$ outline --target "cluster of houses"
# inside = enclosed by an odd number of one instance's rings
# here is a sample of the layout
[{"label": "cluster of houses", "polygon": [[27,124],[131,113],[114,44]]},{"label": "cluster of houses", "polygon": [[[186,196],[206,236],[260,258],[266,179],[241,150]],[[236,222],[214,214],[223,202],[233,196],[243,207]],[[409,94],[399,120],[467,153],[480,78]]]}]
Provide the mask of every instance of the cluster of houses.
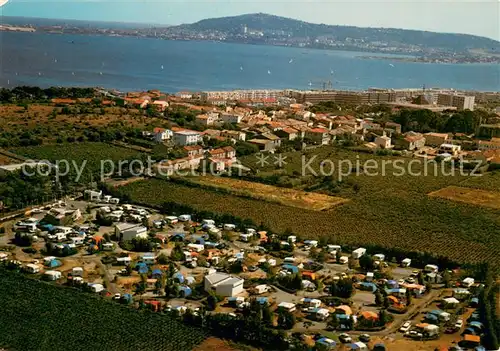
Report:
[{"label": "cluster of houses", "polygon": [[[168,241],[181,242],[183,263],[187,268],[204,267],[201,282],[189,273],[177,271],[173,276],[178,297],[187,297],[193,294],[197,284],[201,284],[206,293],[224,297],[227,304],[234,307],[236,311],[243,309],[253,300],[263,304],[267,303],[274,308],[302,316],[315,321],[337,320],[338,330],[351,330],[361,323],[365,325],[379,325],[380,315],[372,310],[361,308],[357,310],[348,305],[331,305],[319,298],[307,297],[307,292],[317,292],[318,273],[309,269],[309,260],[294,256],[292,251],[289,257],[279,258],[266,254],[265,245],[270,239],[275,240],[275,235],[249,228],[237,233],[235,224],[226,223],[217,225],[214,220],[207,219],[195,224],[189,214],[178,216],[169,216],[151,221],[151,227],[160,229],[155,238],[164,243]],[[374,272],[353,275],[344,273],[322,277],[337,281],[345,279],[353,280],[355,288],[373,293],[382,288],[389,302],[389,312],[406,313],[409,293],[416,298],[423,296],[427,287],[417,283],[416,278],[419,273],[414,271],[407,279],[396,280],[376,279]],[[257,266],[267,266],[276,271],[278,277],[301,273],[301,289],[305,291],[306,297],[281,301],[273,293],[273,287],[265,283],[245,285],[245,275],[225,273],[223,262],[230,264],[241,262],[243,273],[253,272],[252,266],[246,266],[250,252],[258,258]],[[472,278],[466,278],[452,290],[451,296],[444,297],[440,302],[440,307],[426,313],[422,322],[414,325],[411,330],[411,335],[431,337],[440,333],[443,325],[450,322],[453,309],[457,309],[465,303],[477,307],[479,301],[470,289],[478,284]],[[115,234],[118,240],[126,241],[136,238],[150,238],[149,231],[141,221],[150,217],[150,212],[145,209],[129,205],[118,206],[119,200],[104,196],[101,192],[90,190],[85,192],[85,196],[100,204],[98,210],[108,207],[112,208],[111,214],[115,211],[122,211],[120,221],[131,216],[137,216],[137,223],[119,222],[115,224]],[[100,237],[90,235],[87,227],[76,228],[44,224],[43,229],[48,231],[46,238],[54,250],[88,245],[104,251],[114,249],[113,243],[107,243]],[[320,247],[317,240],[298,241],[296,236],[292,235],[282,239],[281,246],[294,245],[304,251],[312,249],[323,250],[340,263],[346,263],[351,259],[358,260],[367,254],[367,250],[361,247],[353,250],[348,255],[342,252],[342,246],[330,244]],[[140,255],[134,269],[141,275],[147,275],[146,284],[147,290],[155,290],[158,279],[165,273],[159,265],[157,253],[147,252]],[[22,265],[22,270],[30,274],[41,274],[45,280],[58,281],[63,277],[59,268],[64,260],[48,255],[42,262],[35,261]],[[100,293],[106,290],[101,281],[84,282],[85,272],[82,267],[73,267],[66,277],[75,285],[87,283],[89,291]],[[429,263],[422,271],[426,282],[439,284],[442,280],[438,266]],[[471,319],[466,326],[466,340],[474,340],[483,333],[481,323],[476,319]],[[232,232],[249,249],[239,250],[228,246],[222,238],[223,231]],[[32,218],[18,222],[20,231],[31,233],[42,225]],[[386,255],[380,253],[372,255],[375,267],[386,267]],[[116,259],[116,265],[130,266],[136,259],[119,255]],[[174,233],[164,234],[162,230],[167,225],[173,226]],[[399,263],[403,267],[409,267],[412,259],[406,258]],[[195,228],[194,232],[183,229],[187,224]],[[186,310],[186,306],[178,306],[180,314]],[[159,302],[150,300],[153,307]],[[0,257],[2,261],[8,257]]]},{"label": "cluster of houses", "polygon": [[212,173],[219,173],[234,167],[243,167],[237,162],[236,151],[232,146],[226,146],[218,148],[214,148],[206,149],[199,144],[193,145],[184,146],[183,149],[188,156],[171,160],[162,161],[155,165],[156,168],[161,175],[171,175],[178,171],[195,170],[201,168],[210,169]]},{"label": "cluster of houses", "polygon": [[[500,139],[494,137],[489,140],[475,140],[470,136],[459,134],[438,133],[430,132],[425,134],[413,132],[402,133],[402,126],[393,122],[375,123],[372,117],[358,118],[349,115],[343,116],[337,116],[326,114],[316,114],[306,110],[307,105],[299,104],[290,104],[288,110],[271,111],[267,113],[263,111],[255,111],[250,108],[242,107],[226,107],[224,111],[216,108],[197,117],[197,121],[207,129],[202,132],[183,130],[161,130],[155,131],[155,139],[159,141],[172,139],[176,145],[184,146],[199,143],[204,137],[225,141],[246,141],[257,146],[262,151],[273,152],[285,142],[299,139],[309,144],[326,145],[340,138],[348,137],[362,144],[370,149],[387,149],[404,150],[422,154],[430,158],[439,156],[445,160],[450,160],[458,156],[469,156],[475,158],[483,158],[487,161],[497,163],[500,159]],[[227,124],[237,125],[238,130],[225,130],[221,127]],[[471,152],[463,152],[463,147],[477,151]]]}]

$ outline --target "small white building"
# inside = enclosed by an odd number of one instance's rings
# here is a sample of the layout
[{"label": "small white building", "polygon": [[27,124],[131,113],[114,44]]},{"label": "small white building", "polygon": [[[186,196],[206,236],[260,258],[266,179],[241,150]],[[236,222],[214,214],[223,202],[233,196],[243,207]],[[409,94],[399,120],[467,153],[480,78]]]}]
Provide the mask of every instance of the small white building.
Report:
[{"label": "small white building", "polygon": [[84,197],[89,200],[92,201],[100,201],[102,195],[102,191],[96,191],[88,189],[84,191]]},{"label": "small white building", "polygon": [[412,261],[411,260],[410,258],[406,258],[401,261],[401,266],[404,267],[408,267],[410,266]]},{"label": "small white building", "polygon": [[244,242],[249,242],[253,238],[253,234],[244,233],[240,233],[240,240]]},{"label": "small white building", "polygon": [[429,273],[437,273],[439,271],[439,267],[437,265],[429,264],[424,267],[424,272]]},{"label": "small white building", "polygon": [[215,221],[211,219],[203,219],[201,223],[203,227],[203,225],[215,225]]},{"label": "small white building", "polygon": [[456,145],[445,143],[440,146],[438,152],[441,154],[447,153],[452,155],[455,156],[461,151],[461,147],[460,145]]},{"label": "small white building", "polygon": [[191,215],[183,214],[185,215],[180,215],[178,219],[180,220],[178,221],[185,222],[191,221]]},{"label": "small white building", "polygon": [[217,272],[215,273],[209,274],[204,277],[204,287],[207,292],[215,291],[216,294],[225,297],[230,297],[235,296],[243,292],[244,290],[243,286],[244,280],[241,278],[224,273]]},{"label": "small white building", "polygon": [[144,253],[141,258],[144,263],[149,264],[154,264],[156,258],[154,253],[151,253],[147,252],[149,253]]},{"label": "small white building", "polygon": [[60,279],[62,276],[61,272],[53,270],[49,270],[44,273],[44,277],[46,280],[53,281]]},{"label": "small white building", "polygon": [[77,237],[71,237],[71,239],[72,243],[76,246],[83,245],[84,243],[84,238],[83,236],[79,236]]},{"label": "small white building", "polygon": [[300,302],[304,307],[319,308],[321,305],[321,300],[308,298],[301,298]]},{"label": "small white building", "polygon": [[236,225],[232,224],[224,224],[223,227],[224,230],[229,231],[234,231],[236,229]]},{"label": "small white building", "polygon": [[367,278],[365,278],[367,282],[369,282],[373,281],[374,277],[374,273],[372,272],[367,272],[366,277]]},{"label": "small white building", "polygon": [[374,142],[378,147],[384,149],[388,149],[392,148],[391,142],[391,138],[385,135],[376,137]]},{"label": "small white building", "polygon": [[330,253],[337,252],[341,252],[341,246],[339,245],[327,245],[327,251]]},{"label": "small white building", "polygon": [[173,134],[173,133],[171,130],[162,128],[155,128],[154,131],[154,138],[156,142],[161,143],[172,138]]},{"label": "small white building", "polygon": [[55,256],[47,256],[43,258],[44,265],[46,265],[50,264],[50,262],[57,259]]},{"label": "small white building", "polygon": [[204,245],[202,244],[197,244],[191,243],[187,245],[188,249],[189,249],[196,252],[200,252],[204,250]]},{"label": "small white building", "polygon": [[346,256],[341,256],[339,259],[339,263],[342,264],[347,264],[349,260],[350,259]]},{"label": "small white building", "polygon": [[316,290],[316,285],[312,282],[308,280],[302,280],[301,285],[303,290],[304,289],[306,291],[312,291]]},{"label": "small white building", "polygon": [[220,231],[217,227],[213,227],[208,229],[208,233],[211,234],[218,236],[220,239],[221,237]]},{"label": "small white building", "polygon": [[381,253],[373,255],[373,257],[374,259],[379,261],[382,262],[385,260],[385,255],[383,254],[379,254]]},{"label": "small white building", "polygon": [[131,257],[127,256],[125,257],[118,257],[117,260],[117,264],[125,265],[129,265],[132,261]]},{"label": "small white building", "polygon": [[269,286],[265,284],[263,284],[255,286],[254,291],[257,294],[262,294],[268,292],[270,288]]},{"label": "small white building", "polygon": [[458,306],[460,302],[459,300],[453,297],[447,297],[449,298],[444,298],[442,301],[444,308],[454,308]]},{"label": "small white building", "polygon": [[168,216],[164,218],[166,219],[165,220],[167,224],[174,224],[178,223],[179,219],[178,217],[174,216]]},{"label": "small white building", "polygon": [[316,320],[324,320],[328,319],[329,315],[329,310],[324,308],[320,308],[314,311]]},{"label": "small white building", "polygon": [[92,292],[96,293],[100,293],[100,292],[104,291],[104,286],[101,284],[89,284],[89,286]]},{"label": "small white building", "polygon": [[192,261],[192,256],[190,251],[183,251],[184,261],[188,262]]},{"label": "small white building", "polygon": [[38,265],[34,264],[28,264],[25,266],[25,270],[27,273],[34,274],[39,273],[40,271],[40,267]]},{"label": "small white building", "polygon": [[468,277],[466,278],[462,281],[461,285],[466,288],[470,288],[475,282],[474,278]]},{"label": "small white building", "polygon": [[466,289],[462,288],[457,288],[453,290],[453,297],[454,297],[459,300],[463,300],[468,298],[471,294],[471,292]]},{"label": "small white building", "polygon": [[358,341],[358,342],[353,343],[351,347],[352,350],[359,350],[361,351],[368,350],[368,347],[362,342]]},{"label": "small white building", "polygon": [[82,267],[74,267],[72,270],[72,276],[75,277],[83,277],[84,271]]},{"label": "small white building", "polygon": [[358,259],[363,256],[366,252],[366,249],[361,247],[357,249],[352,252],[352,256],[354,259]]},{"label": "small white building", "polygon": [[197,132],[193,131],[184,130],[182,131],[177,131],[173,133],[173,140],[175,144],[175,145],[182,146],[194,145],[201,141],[201,134]]},{"label": "small white building", "polygon": [[296,309],[296,305],[294,303],[286,302],[282,302],[278,305],[278,309],[281,309],[290,312],[294,312]]},{"label": "small white building", "polygon": [[115,234],[122,239],[120,241],[129,241],[135,238],[140,238],[147,239],[148,237],[147,228],[144,226],[135,224],[125,223],[120,223],[115,226]]},{"label": "small white building", "polygon": [[311,247],[317,247],[318,243],[318,241],[316,240],[306,240],[305,239],[304,244]]},{"label": "small white building", "polygon": [[103,250],[106,251],[113,251],[114,248],[114,244],[109,242],[107,243],[102,244]]}]

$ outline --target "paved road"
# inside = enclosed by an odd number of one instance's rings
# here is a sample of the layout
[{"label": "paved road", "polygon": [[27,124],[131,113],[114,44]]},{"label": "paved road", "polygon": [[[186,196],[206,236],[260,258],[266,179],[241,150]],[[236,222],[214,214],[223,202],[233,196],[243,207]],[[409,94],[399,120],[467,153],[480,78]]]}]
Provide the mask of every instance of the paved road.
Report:
[{"label": "paved road", "polygon": [[112,282],[114,279],[113,275],[109,272],[108,267],[108,265],[103,264],[100,258],[96,257],[95,261],[96,263],[99,267],[101,271],[101,274],[103,278],[106,285],[108,291],[113,294],[120,292],[116,284]]}]

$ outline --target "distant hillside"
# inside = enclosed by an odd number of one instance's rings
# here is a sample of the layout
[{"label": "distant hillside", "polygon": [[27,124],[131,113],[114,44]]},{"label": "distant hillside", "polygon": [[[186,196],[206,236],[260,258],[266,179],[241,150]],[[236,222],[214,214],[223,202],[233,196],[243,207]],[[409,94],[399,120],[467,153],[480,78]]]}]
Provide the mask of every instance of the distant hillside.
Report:
[{"label": "distant hillside", "polygon": [[424,31],[387,28],[368,28],[349,26],[341,26],[310,23],[283,17],[260,13],[229,17],[207,19],[194,23],[171,27],[171,31],[185,31],[203,33],[217,32],[227,36],[241,36],[244,32],[245,25],[248,29],[246,33],[260,31],[262,36],[266,37],[309,38],[314,42],[318,38],[320,43],[346,43],[354,45],[371,44],[378,47],[393,47],[439,49],[443,51],[464,52],[473,49],[478,49],[493,52],[500,52],[500,42],[485,37],[463,34],[440,33]]}]

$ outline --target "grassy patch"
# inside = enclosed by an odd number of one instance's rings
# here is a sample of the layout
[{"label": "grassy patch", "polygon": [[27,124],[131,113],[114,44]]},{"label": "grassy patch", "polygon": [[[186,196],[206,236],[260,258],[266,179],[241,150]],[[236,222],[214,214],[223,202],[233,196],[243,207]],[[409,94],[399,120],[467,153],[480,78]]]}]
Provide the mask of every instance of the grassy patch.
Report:
[{"label": "grassy patch", "polygon": [[252,182],[231,178],[211,176],[205,176],[201,177],[193,177],[189,179],[192,183],[216,189],[223,189],[235,195],[249,197],[258,200],[262,200],[277,203],[282,205],[300,208],[317,211],[321,211],[330,209],[347,201],[346,199],[326,195],[312,192],[308,192],[286,188],[278,187]]},{"label": "grassy patch", "polygon": [[434,197],[438,197],[446,199],[453,201],[463,202],[468,204],[481,206],[488,207],[496,209],[500,209],[500,192],[495,192],[477,189],[458,187],[454,186],[450,186],[431,193],[428,195]]}]

